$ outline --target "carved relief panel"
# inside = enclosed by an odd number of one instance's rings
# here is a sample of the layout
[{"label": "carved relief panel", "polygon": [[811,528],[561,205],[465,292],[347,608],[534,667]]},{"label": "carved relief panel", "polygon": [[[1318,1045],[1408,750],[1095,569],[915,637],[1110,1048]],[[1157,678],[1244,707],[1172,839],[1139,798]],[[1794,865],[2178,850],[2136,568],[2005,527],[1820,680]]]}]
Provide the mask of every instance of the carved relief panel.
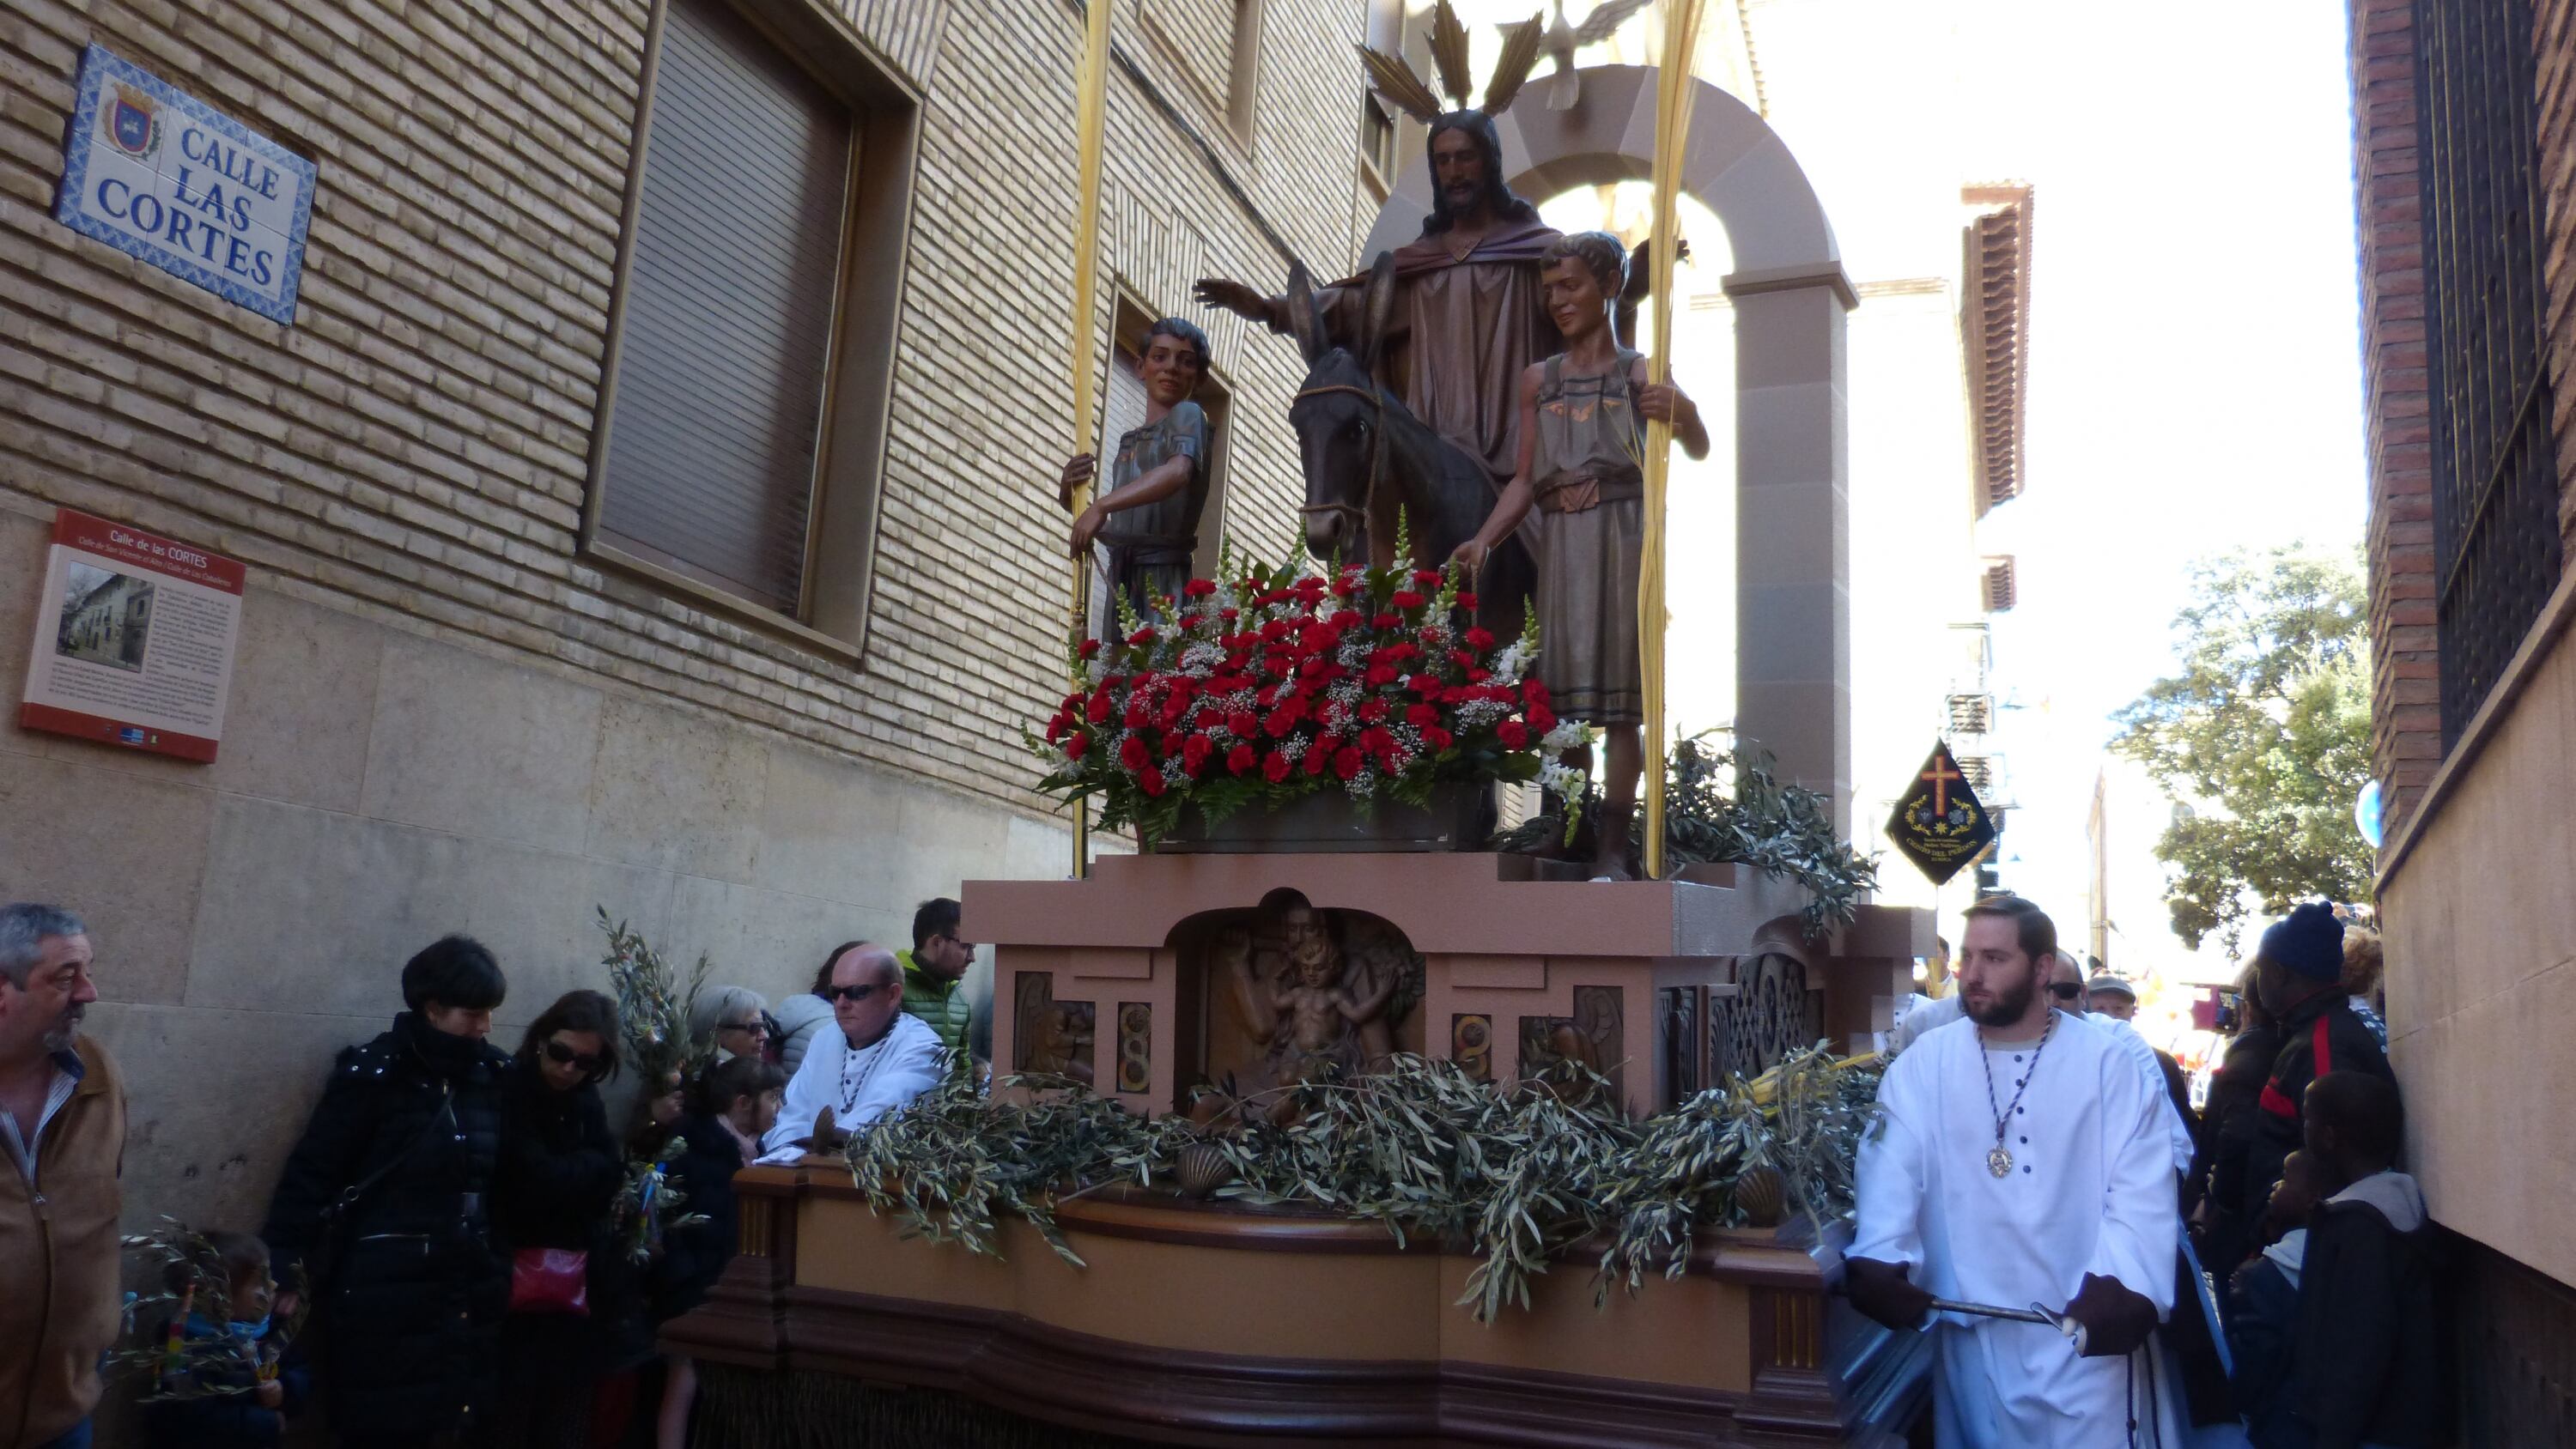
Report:
[{"label": "carved relief panel", "polygon": [[1721,1084],[1732,1074],[1750,1079],[1778,1063],[1788,1051],[1812,1045],[1822,1034],[1822,995],[1809,989],[1806,966],[1797,958],[1778,951],[1740,958],[1736,966],[1736,995],[1712,1001],[1709,1017],[1709,1085]]},{"label": "carved relief panel", "polygon": [[1015,979],[1012,1072],[1062,1075],[1089,1086],[1095,1082],[1096,1003],[1055,1000],[1052,976],[1044,972],[1020,972]]},{"label": "carved relief panel", "polygon": [[1210,913],[1184,923],[1173,940],[1183,976],[1180,1086],[1231,1083],[1246,1096],[1323,1075],[1365,1073],[1398,1051],[1423,1052],[1424,963],[1400,931],[1381,918],[1361,912],[1315,908],[1295,891],[1281,890],[1247,910]]}]

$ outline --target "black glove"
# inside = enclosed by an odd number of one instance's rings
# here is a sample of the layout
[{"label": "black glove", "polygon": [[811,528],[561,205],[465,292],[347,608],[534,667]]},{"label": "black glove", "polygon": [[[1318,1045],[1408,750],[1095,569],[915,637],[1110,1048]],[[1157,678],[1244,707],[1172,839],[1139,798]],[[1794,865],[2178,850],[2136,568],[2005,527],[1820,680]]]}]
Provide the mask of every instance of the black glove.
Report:
[{"label": "black glove", "polygon": [[2154,1303],[2111,1278],[2088,1273],[2076,1297],[2067,1305],[2065,1313],[2085,1328],[2084,1357],[2124,1357],[2146,1343],[2158,1323]]},{"label": "black glove", "polygon": [[1902,1331],[1916,1329],[1924,1322],[1933,1301],[1932,1294],[1909,1281],[1905,1265],[1859,1257],[1846,1257],[1845,1262],[1844,1294],[1859,1312],[1889,1328]]}]

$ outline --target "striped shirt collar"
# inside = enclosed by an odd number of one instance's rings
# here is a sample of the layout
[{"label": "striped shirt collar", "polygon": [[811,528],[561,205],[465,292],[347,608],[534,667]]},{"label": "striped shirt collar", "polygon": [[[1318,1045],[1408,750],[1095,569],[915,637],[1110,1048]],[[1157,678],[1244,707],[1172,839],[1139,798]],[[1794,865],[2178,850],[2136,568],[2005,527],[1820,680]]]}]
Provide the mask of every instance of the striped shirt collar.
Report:
[{"label": "striped shirt collar", "polygon": [[52,1053],[55,1071],[31,1139],[22,1137],[14,1114],[0,1111],[0,1140],[5,1140],[11,1159],[32,1190],[36,1184],[38,1159],[46,1128],[78,1088],[85,1074],[85,1067],[74,1048]]}]

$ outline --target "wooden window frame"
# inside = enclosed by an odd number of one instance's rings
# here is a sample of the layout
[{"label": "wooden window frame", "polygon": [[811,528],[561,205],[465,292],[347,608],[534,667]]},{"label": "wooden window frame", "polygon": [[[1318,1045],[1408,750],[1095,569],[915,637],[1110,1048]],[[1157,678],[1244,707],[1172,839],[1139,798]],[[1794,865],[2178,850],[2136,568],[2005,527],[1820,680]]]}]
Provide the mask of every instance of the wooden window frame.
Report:
[{"label": "wooden window frame", "polygon": [[924,99],[895,66],[837,13],[816,0],[721,0],[852,111],[852,135],[818,445],[796,613],[789,615],[697,576],[676,560],[650,558],[601,537],[616,394],[664,30],[671,0],[654,0],[648,24],[629,165],[578,549],[581,557],[731,619],[752,625],[850,665],[859,664],[865,650]]},{"label": "wooden window frame", "polygon": [[[1403,117],[1364,87],[1362,93],[1357,147],[1361,180],[1375,201],[1382,206],[1392,193],[1394,172],[1400,164]],[[1381,166],[1371,144],[1372,122],[1377,117],[1385,118],[1386,164]]]},{"label": "wooden window frame", "polygon": [[1266,5],[1268,0],[1233,0],[1239,6],[1223,93],[1219,95],[1212,78],[1202,75],[1164,24],[1160,9],[1174,0],[1137,0],[1142,26],[1164,58],[1222,125],[1237,149],[1248,156],[1254,139]]}]

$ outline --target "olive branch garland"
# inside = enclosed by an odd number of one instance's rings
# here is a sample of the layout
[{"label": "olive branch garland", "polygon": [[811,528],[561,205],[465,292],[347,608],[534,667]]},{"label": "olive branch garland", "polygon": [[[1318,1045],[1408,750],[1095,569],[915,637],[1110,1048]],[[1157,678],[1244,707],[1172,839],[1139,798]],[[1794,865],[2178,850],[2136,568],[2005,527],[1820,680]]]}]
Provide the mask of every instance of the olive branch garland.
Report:
[{"label": "olive branch garland", "polygon": [[999,1257],[1002,1217],[1025,1219],[1068,1265],[1083,1266],[1056,1221],[1062,1199],[1103,1183],[1170,1184],[1182,1151],[1206,1143],[1222,1155],[1235,1180],[1217,1194],[1247,1204],[1326,1210],[1384,1225],[1402,1244],[1418,1240],[1479,1258],[1458,1302],[1489,1323],[1511,1304],[1530,1305],[1530,1280],[1570,1257],[1592,1256],[1596,1306],[1621,1285],[1634,1294],[1650,1272],[1678,1278],[1699,1230],[1745,1222],[1745,1199],[1768,1193],[1818,1227],[1850,1215],[1854,1155],[1873,1114],[1879,1072],[1871,1064],[1837,1061],[1821,1044],[1791,1055],[1757,1083],[1734,1078],[1644,1122],[1626,1119],[1600,1076],[1569,1062],[1542,1078],[1498,1087],[1476,1081],[1453,1062],[1400,1053],[1380,1073],[1300,1084],[1284,1125],[1267,1112],[1234,1111],[1235,1125],[1215,1131],[1179,1114],[1143,1119],[1066,1077],[1009,1076],[989,1098],[960,1074],[854,1137],[845,1156],[873,1210],[899,1220],[903,1234]]}]

